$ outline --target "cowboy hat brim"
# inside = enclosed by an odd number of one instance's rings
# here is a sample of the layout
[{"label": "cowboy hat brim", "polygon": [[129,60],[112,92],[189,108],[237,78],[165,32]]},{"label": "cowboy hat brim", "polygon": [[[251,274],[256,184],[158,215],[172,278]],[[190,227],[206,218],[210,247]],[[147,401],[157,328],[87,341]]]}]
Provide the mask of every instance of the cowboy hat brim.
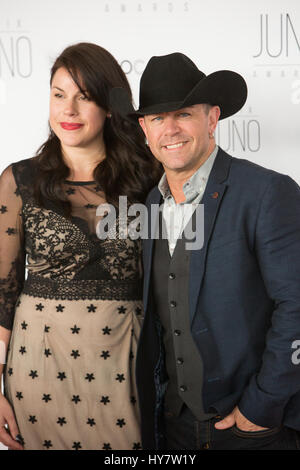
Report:
[{"label": "cowboy hat brim", "polygon": [[247,86],[245,81],[242,76],[235,72],[225,70],[212,73],[199,81],[183,100],[174,102],[163,102],[135,110],[132,105],[130,98],[126,90],[122,88],[114,88],[110,90],[110,103],[111,111],[116,111],[123,117],[135,121],[140,117],[149,114],[153,114],[174,111],[197,104],[206,103],[219,106],[221,111],[220,120],[228,117],[239,111],[245,103],[247,98]]}]

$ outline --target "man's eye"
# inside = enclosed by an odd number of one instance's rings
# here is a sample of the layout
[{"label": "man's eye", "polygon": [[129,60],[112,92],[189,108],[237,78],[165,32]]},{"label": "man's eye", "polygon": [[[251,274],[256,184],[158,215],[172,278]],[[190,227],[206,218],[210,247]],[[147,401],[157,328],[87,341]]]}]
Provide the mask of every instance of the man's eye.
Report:
[{"label": "man's eye", "polygon": [[182,117],[186,117],[190,116],[190,113],[184,112],[182,113],[180,113],[181,118]]},{"label": "man's eye", "polygon": [[162,117],[161,116],[157,116],[153,118],[152,117],[151,121],[158,121],[162,120]]}]

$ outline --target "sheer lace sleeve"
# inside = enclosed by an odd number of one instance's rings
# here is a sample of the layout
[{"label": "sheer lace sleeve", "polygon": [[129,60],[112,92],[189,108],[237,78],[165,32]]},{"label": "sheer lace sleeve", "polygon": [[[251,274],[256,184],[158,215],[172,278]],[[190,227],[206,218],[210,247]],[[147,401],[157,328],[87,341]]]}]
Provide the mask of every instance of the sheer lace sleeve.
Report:
[{"label": "sheer lace sleeve", "polygon": [[23,239],[23,231],[21,210],[22,206],[22,200],[13,175],[12,165],[5,169],[0,177],[0,326],[10,330],[13,324],[15,305],[24,283],[25,265],[25,257]]}]

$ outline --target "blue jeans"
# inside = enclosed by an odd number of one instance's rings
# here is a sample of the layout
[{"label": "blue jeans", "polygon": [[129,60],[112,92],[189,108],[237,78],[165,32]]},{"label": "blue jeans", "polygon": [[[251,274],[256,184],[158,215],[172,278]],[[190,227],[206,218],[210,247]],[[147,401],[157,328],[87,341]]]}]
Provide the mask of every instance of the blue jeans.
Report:
[{"label": "blue jeans", "polygon": [[220,416],[206,421],[198,421],[189,409],[184,405],[179,416],[175,417],[165,411],[163,422],[164,422],[164,448],[170,450],[275,450],[300,450],[300,432],[283,426],[262,431],[252,432],[246,432],[241,430],[234,426],[225,430],[218,430],[213,426],[216,422],[221,420]]}]

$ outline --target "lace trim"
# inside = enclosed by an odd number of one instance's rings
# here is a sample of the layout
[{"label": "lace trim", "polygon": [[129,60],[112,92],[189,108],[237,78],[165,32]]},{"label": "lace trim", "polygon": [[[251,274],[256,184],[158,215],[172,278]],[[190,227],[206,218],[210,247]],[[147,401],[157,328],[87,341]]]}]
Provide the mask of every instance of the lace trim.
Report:
[{"label": "lace trim", "polygon": [[123,281],[117,280],[72,280],[63,283],[35,275],[29,273],[28,277],[24,284],[23,293],[33,297],[40,297],[45,299],[66,300],[119,300],[121,301],[142,300],[142,280],[127,280]]},{"label": "lace trim", "polygon": [[15,309],[15,305],[22,288],[24,281],[24,259],[20,252],[18,256],[12,263],[12,267],[7,277],[3,279],[0,279],[0,325],[10,330],[11,330],[13,324]]}]

